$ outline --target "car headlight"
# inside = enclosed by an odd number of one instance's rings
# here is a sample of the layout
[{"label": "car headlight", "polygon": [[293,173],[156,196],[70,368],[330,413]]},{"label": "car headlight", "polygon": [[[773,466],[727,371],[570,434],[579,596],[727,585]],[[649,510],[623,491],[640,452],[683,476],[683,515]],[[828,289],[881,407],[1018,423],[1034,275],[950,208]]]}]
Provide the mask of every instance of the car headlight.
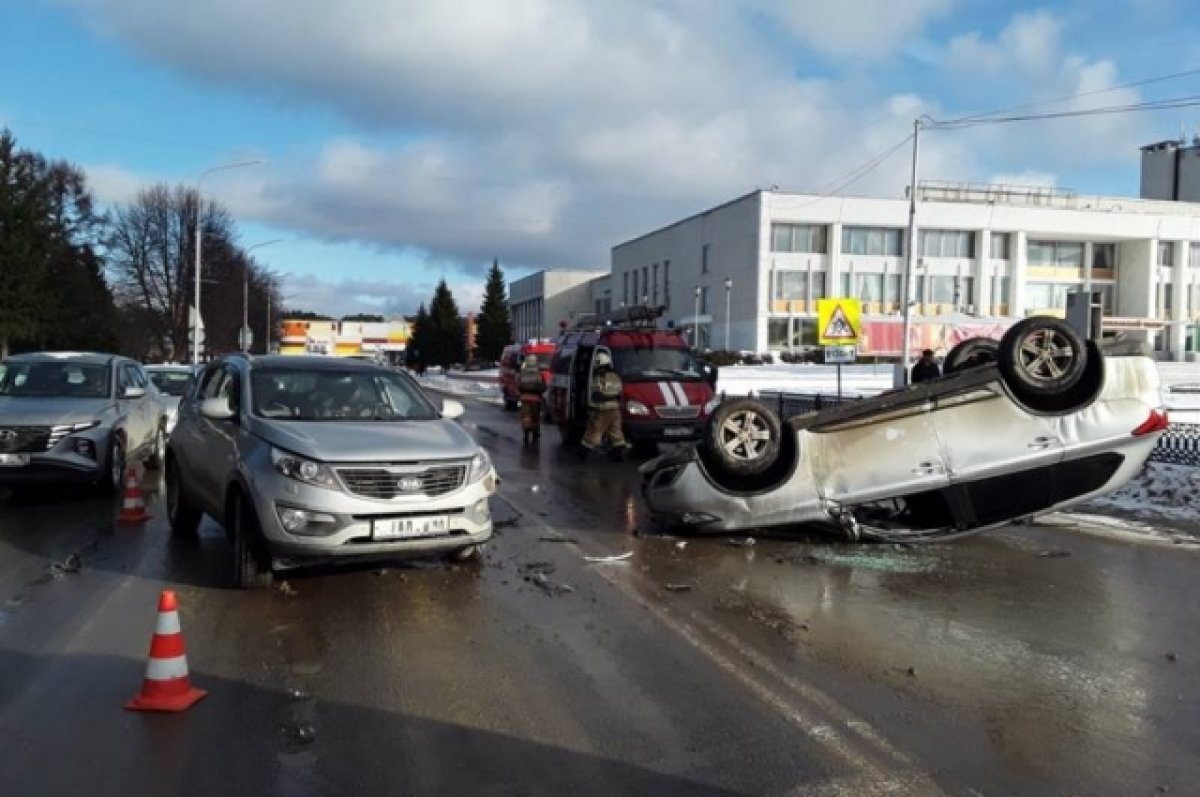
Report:
[{"label": "car headlight", "polygon": [[272,447],[271,452],[272,465],[283,475],[295,480],[311,485],[336,489],[337,483],[332,471],[328,466],[322,463],[300,457]]},{"label": "car headlight", "polygon": [[703,405],[703,415],[711,415],[719,405],[721,400],[715,396]]},{"label": "car headlight", "polygon": [[650,409],[642,402],[635,400],[630,400],[626,402],[626,411],[629,415],[636,416],[649,416],[651,413]]},{"label": "car headlight", "polygon": [[100,425],[100,420],[91,420],[93,421],[82,422],[66,425],[65,428],[66,433],[71,434],[91,429]]},{"label": "car headlight", "polygon": [[472,483],[481,479],[491,471],[492,465],[490,457],[484,449],[479,448],[471,461],[468,481]]}]

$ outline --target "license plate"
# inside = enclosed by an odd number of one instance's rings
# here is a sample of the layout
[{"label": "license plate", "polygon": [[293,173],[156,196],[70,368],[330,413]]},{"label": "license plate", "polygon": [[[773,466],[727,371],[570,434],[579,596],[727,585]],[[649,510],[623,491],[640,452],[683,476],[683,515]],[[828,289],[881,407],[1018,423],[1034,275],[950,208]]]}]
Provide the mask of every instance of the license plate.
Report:
[{"label": "license plate", "polygon": [[669,427],[664,429],[664,436],[669,437],[689,437],[693,435],[693,430],[689,427]]},{"label": "license plate", "polygon": [[6,453],[0,455],[0,467],[21,467],[26,466],[30,463],[30,458],[28,454],[14,454]]},{"label": "license plate", "polygon": [[423,516],[377,520],[373,524],[373,537],[377,540],[385,540],[415,538],[444,534],[448,529],[448,517],[443,515],[437,516]]}]

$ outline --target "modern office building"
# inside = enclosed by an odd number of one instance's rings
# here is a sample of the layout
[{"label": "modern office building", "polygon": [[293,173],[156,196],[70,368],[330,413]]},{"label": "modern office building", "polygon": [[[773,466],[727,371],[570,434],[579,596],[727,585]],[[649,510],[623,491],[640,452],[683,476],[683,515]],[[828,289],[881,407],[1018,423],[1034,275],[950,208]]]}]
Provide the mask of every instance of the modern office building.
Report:
[{"label": "modern office building", "polygon": [[602,311],[611,306],[610,297],[605,293],[609,280],[609,272],[602,270],[564,269],[550,269],[537,272],[513,281],[509,286],[509,305],[515,341],[556,337],[560,322],[570,323],[582,314]]},{"label": "modern office building", "polygon": [[[918,327],[1002,323],[1034,313],[1063,313],[1069,291],[1090,290],[1101,292],[1108,326],[1151,341],[1162,358],[1183,359],[1196,348],[1200,301],[1200,205],[1186,202],[1084,196],[1042,188],[925,182],[919,185],[916,222],[918,247],[913,276],[914,320]],[[828,297],[859,297],[876,328],[899,320],[910,202],[906,199],[808,195],[759,190],[614,247],[611,254],[613,305],[647,303],[667,305],[667,319],[694,330],[701,347],[739,349],[780,351],[816,344],[816,299]],[[900,336],[880,335],[866,353],[899,354]],[[893,338],[895,352],[878,342]],[[910,345],[924,346],[918,334]]]}]

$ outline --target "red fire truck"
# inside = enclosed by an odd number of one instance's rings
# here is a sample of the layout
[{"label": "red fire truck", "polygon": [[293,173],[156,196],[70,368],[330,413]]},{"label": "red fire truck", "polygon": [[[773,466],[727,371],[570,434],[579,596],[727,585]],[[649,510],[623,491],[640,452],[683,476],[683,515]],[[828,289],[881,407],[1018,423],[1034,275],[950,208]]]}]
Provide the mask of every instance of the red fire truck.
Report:
[{"label": "red fire truck", "polygon": [[565,444],[572,445],[580,441],[587,424],[589,391],[596,351],[609,351],[615,369],[623,383],[621,406],[624,435],[633,443],[647,448],[663,441],[698,440],[715,405],[715,369],[697,360],[681,331],[656,327],[664,309],[634,306],[584,320],[561,332],[551,364],[551,379],[547,399],[550,418],[559,428]]}]

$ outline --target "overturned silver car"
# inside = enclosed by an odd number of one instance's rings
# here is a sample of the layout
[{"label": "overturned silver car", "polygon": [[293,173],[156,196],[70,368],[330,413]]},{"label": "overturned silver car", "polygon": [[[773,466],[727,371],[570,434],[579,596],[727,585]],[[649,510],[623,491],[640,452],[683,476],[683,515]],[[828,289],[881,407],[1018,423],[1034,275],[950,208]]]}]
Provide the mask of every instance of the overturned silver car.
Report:
[{"label": "overturned silver car", "polygon": [[661,456],[642,466],[642,494],[652,514],[659,522],[697,532],[726,532],[814,523],[831,525],[851,536],[895,540],[942,539],[1053,511],[1120,488],[1140,471],[1167,424],[1155,365],[1140,345],[1083,341],[1070,326],[1054,318],[1033,317],[1014,325],[1000,342],[976,338],[959,344],[946,358],[946,374],[939,379],[781,421],[770,408],[750,398],[725,401],[713,415],[702,442]]}]

